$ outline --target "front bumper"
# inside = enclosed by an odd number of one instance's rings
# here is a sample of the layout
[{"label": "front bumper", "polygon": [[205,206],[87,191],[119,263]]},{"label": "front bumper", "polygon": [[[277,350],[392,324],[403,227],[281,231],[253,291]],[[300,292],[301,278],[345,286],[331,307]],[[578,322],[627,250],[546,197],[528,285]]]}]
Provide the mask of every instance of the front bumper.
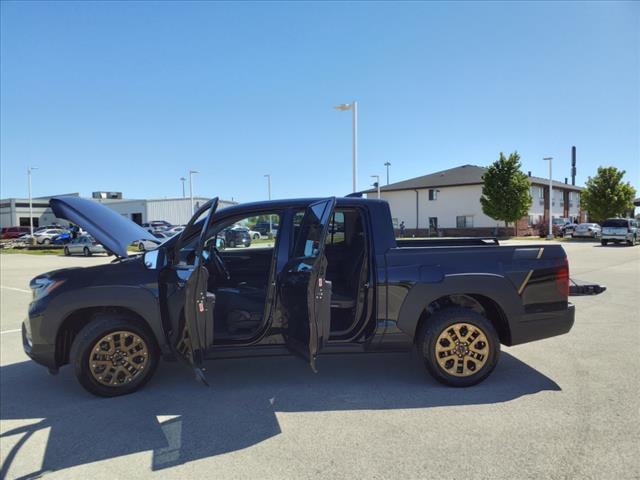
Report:
[{"label": "front bumper", "polygon": [[565,310],[540,314],[526,314],[518,321],[511,324],[511,345],[515,345],[543,339],[564,334],[570,331],[575,321],[575,306],[569,302]]},{"label": "front bumper", "polygon": [[56,363],[55,354],[55,345],[47,343],[34,342],[31,327],[30,319],[26,319],[22,325],[22,335],[23,349],[28,356],[37,363],[46,367],[51,371],[57,371],[58,367]]}]

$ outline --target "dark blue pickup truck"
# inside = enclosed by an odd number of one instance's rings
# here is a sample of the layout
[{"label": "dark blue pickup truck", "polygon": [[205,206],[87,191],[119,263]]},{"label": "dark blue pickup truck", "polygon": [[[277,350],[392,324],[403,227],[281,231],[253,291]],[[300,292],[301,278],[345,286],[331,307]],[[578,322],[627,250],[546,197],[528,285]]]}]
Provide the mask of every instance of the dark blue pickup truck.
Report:
[{"label": "dark blue pickup truck", "polygon": [[[90,392],[107,397],[134,392],[151,378],[161,358],[182,360],[205,384],[204,361],[215,358],[293,353],[307,360],[315,372],[322,354],[418,350],[428,371],[439,381],[455,387],[472,386],[487,377],[498,363],[501,343],[509,346],[567,333],[574,323],[575,308],[568,300],[571,288],[576,294],[599,294],[604,288],[597,285],[570,285],[568,261],[563,248],[557,244],[501,246],[493,239],[395,240],[388,203],[358,198],[297,199],[241,204],[217,211],[217,198],[201,206],[183,232],[141,255],[127,256],[127,246],[135,241],[157,241],[150,233],[97,202],[76,197],[56,197],[49,202],[56,216],[80,225],[118,257],[111,263],[99,266],[57,270],[32,279],[33,300],[23,327],[23,344],[28,355],[54,373],[65,364],[71,363],[81,384]],[[245,248],[217,250],[217,234],[232,225],[247,224],[256,218],[268,218],[278,226],[277,238]]]}]

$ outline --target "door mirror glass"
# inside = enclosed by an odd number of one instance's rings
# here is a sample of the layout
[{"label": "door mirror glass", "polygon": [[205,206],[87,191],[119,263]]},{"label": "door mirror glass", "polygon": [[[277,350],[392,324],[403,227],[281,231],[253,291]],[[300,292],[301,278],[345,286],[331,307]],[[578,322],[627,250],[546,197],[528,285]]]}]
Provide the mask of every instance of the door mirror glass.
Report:
[{"label": "door mirror glass", "polygon": [[150,250],[152,251],[147,251],[144,255],[143,259],[145,267],[148,269],[152,270],[157,268],[159,250]]}]

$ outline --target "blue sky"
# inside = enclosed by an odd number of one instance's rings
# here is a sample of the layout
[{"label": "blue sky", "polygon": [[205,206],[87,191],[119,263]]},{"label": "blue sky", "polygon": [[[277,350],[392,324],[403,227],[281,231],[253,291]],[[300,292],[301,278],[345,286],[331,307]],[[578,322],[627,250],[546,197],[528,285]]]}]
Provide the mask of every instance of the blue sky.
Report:
[{"label": "blue sky", "polygon": [[391,161],[391,182],[468,163],[487,166],[501,151],[520,151],[524,170],[542,177],[548,174],[542,156],[555,155],[554,178],[569,176],[571,145],[577,145],[579,185],[602,164],[627,169],[627,179],[640,191],[640,3],[589,2],[441,3],[309,3],[1,2],[0,197],[27,196],[26,167],[38,166],[33,178],[34,195],[101,190],[122,191],[128,198],[181,196],[180,178],[190,169],[196,169],[195,194],[247,201],[267,198],[265,173],[271,173],[274,198],[347,194],[351,189],[351,113],[333,110],[334,104],[359,100],[359,187],[366,188],[373,173],[384,177],[384,162]]}]

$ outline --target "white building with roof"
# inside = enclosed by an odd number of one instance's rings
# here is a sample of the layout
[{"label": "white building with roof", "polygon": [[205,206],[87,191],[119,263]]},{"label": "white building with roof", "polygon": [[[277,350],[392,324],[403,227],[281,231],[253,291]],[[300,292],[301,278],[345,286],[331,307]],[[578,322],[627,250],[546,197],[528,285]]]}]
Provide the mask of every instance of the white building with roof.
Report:
[{"label": "white building with roof", "polygon": [[[408,235],[491,235],[504,233],[504,222],[498,222],[483,213],[480,201],[483,186],[482,175],[486,172],[486,168],[473,165],[465,165],[386,185],[380,188],[382,198],[389,203],[394,224],[397,229],[403,221]],[[528,216],[518,221],[518,234],[532,234],[539,224],[544,223],[548,217],[548,179],[530,176],[532,203]],[[580,193],[584,188],[565,183],[553,181],[552,218],[567,218],[577,221],[585,221],[585,216],[580,207]],[[377,198],[377,190],[373,189],[365,191],[368,198]],[[511,228],[509,234],[514,233]]]}]

